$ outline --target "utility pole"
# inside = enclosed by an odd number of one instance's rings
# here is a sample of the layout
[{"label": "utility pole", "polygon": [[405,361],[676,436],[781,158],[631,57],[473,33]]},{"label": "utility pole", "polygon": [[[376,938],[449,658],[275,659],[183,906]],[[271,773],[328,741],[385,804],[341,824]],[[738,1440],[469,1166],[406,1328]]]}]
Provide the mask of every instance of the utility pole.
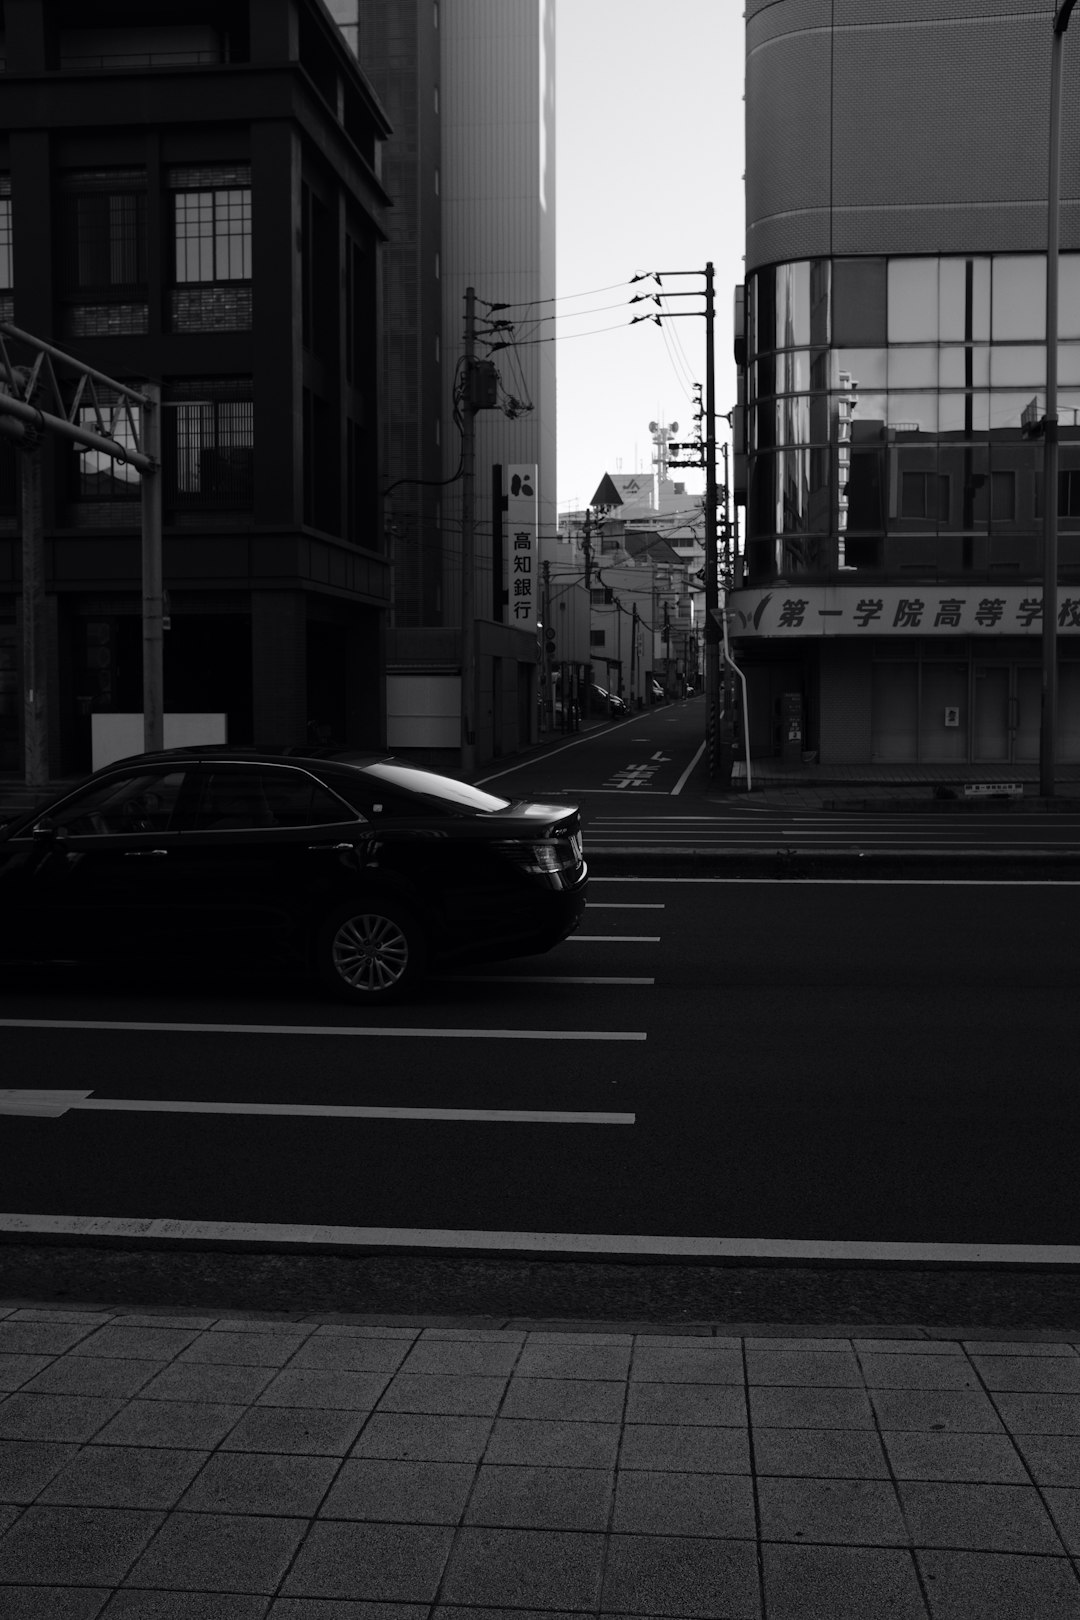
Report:
[{"label": "utility pole", "polygon": [[1059,439],[1057,386],[1058,380],[1058,326],[1060,209],[1061,109],[1064,39],[1075,0],[1062,0],[1055,8],[1052,40],[1046,281],[1046,412],[1044,420],[1043,495],[1044,514],[1043,535],[1042,658],[1040,733],[1040,795],[1046,798],[1055,796],[1058,692],[1057,643],[1058,498]]},{"label": "utility pole", "polygon": [[718,578],[716,444],[715,361],[714,347],[715,307],[714,266],[711,260],[706,264],[706,375],[705,398],[706,433],[705,548],[705,625],[706,753],[710,776],[716,771],[717,759],[720,647],[720,627],[717,622],[719,603]]},{"label": "utility pole", "polygon": [[[143,476],[141,480],[142,524],[143,718],[144,752],[156,752],[164,747],[162,495],[160,475]],[[144,402],[142,408],[143,452],[156,464],[161,465],[161,392],[159,384],[147,383],[144,387]]]},{"label": "utility pole", "polygon": [[22,645],[24,689],[24,761],[26,786],[35,789],[44,788],[49,780],[46,693],[47,681],[42,473],[40,444],[24,447],[21,459],[22,595]]},{"label": "utility pole", "polygon": [[476,410],[474,377],[475,355],[475,289],[470,285],[465,292],[464,377],[464,395],[462,419],[462,573],[460,594],[461,610],[461,767],[463,775],[470,778],[476,767],[475,727],[477,671],[474,591],[475,545],[474,497],[475,493],[475,420]]}]

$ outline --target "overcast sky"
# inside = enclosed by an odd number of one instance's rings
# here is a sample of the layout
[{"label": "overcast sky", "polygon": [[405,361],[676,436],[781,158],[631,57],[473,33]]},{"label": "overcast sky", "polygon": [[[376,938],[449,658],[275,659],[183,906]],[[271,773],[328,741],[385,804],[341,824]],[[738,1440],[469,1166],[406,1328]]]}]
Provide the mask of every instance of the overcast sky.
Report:
[{"label": "overcast sky", "polygon": [[[657,305],[626,303],[635,292],[656,290],[652,282],[627,285],[636,272],[702,270],[709,259],[715,265],[717,410],[725,413],[733,402],[732,291],[743,276],[744,31],[741,3],[728,0],[557,0],[557,171],[558,305],[558,501],[560,509],[587,504],[605,471],[650,469],[652,452],[649,421],[679,422],[679,438],[691,436],[692,383],[705,381],[705,323],[702,317],[627,325],[632,315]],[[666,279],[663,290],[702,288],[703,275]],[[704,298],[672,298],[670,308],[704,310]],[[674,473],[694,491],[703,487],[700,473]],[[728,437],[727,425],[718,423],[718,442]]]}]

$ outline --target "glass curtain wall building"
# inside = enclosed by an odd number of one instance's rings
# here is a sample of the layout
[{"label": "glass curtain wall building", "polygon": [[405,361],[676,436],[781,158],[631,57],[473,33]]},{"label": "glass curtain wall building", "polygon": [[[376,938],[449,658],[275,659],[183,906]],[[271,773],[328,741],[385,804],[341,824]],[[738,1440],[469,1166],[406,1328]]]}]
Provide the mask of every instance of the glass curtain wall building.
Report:
[{"label": "glass curtain wall building", "polygon": [[[1029,90],[1023,151],[1012,149],[1006,111],[988,149],[947,170],[948,75],[917,90],[890,147],[871,133],[861,166],[836,156],[838,130],[874,119],[875,74],[855,71],[872,35],[889,60],[878,69],[911,80],[912,62],[946,12],[955,26],[940,39],[954,51],[973,41],[975,0],[941,0],[917,28],[901,0],[882,0],[880,25],[855,22],[857,7],[835,0],[830,56],[825,113],[807,110],[804,151],[782,151],[791,107],[769,119],[759,98],[820,46],[822,31],[801,28],[810,0],[786,0],[779,6],[748,5],[748,247],[744,329],[735,333],[746,444],[735,484],[746,509],[741,574],[729,599],[731,633],[750,682],[752,747],[759,756],[816,754],[822,761],[1018,763],[1037,760],[1040,699],[1043,446],[1027,425],[1046,410],[1046,161],[1051,10],[1033,0],[999,0],[1000,17],[978,19],[980,48],[992,60],[1025,43],[1019,66],[1029,69]],[[1075,160],[1065,168],[1059,319],[1059,538],[1060,758],[1080,759],[1080,211]],[[938,127],[939,167],[920,175],[916,121]],[[1080,72],[1066,74],[1066,95],[1080,102]],[[958,79],[961,112],[979,87]]]}]

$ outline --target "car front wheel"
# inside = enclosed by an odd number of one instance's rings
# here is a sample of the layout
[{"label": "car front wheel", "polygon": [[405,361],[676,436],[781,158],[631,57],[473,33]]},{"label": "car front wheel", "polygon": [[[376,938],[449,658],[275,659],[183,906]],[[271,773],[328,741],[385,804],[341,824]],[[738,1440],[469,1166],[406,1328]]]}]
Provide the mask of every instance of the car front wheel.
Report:
[{"label": "car front wheel", "polygon": [[394,901],[360,900],[337,909],[323,924],[316,943],[316,963],[324,983],[338,996],[359,1004],[387,1003],[403,996],[422,978],[427,961],[423,930],[415,917]]}]

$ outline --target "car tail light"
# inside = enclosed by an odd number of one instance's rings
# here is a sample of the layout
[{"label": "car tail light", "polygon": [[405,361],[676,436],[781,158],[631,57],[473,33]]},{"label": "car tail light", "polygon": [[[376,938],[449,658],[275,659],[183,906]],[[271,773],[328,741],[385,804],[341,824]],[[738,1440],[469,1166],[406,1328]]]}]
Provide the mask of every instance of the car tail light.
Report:
[{"label": "car tail light", "polygon": [[502,841],[498,846],[500,852],[520,866],[522,870],[535,875],[553,875],[578,872],[582,864],[582,848],[580,832],[566,838],[523,841]]}]

